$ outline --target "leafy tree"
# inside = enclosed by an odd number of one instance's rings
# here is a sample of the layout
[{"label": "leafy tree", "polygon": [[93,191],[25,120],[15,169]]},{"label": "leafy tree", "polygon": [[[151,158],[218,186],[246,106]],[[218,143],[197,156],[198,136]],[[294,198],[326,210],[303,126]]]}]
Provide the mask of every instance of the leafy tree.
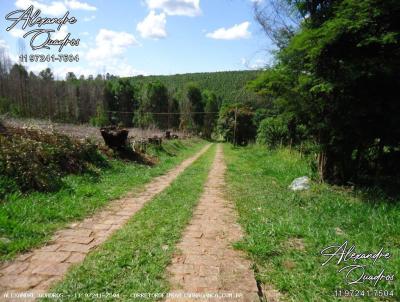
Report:
[{"label": "leafy tree", "polygon": [[398,17],[400,13],[400,2],[396,1],[363,0],[319,1],[291,1],[305,18],[299,29],[287,45],[277,55],[277,64],[253,82],[252,86],[259,94],[273,98],[280,113],[289,116],[297,124],[304,124],[312,138],[320,144],[319,169],[321,178],[328,181],[340,183],[350,180],[357,181],[360,176],[375,176],[379,173],[384,173],[387,167],[385,161],[399,150],[400,131],[397,126],[400,109],[396,89],[400,83],[398,73],[400,62]]},{"label": "leafy tree", "polygon": [[141,127],[147,127],[153,125],[158,127],[164,129],[168,128],[169,110],[169,95],[167,87],[159,81],[154,81],[156,82],[151,82],[146,85],[144,95],[141,100],[139,108],[135,115],[135,123]]},{"label": "leafy tree", "polygon": [[49,81],[54,80],[54,75],[50,68],[47,68],[45,69],[41,71],[40,70],[39,77],[42,79],[46,81]]},{"label": "leafy tree", "polygon": [[253,122],[254,114],[252,110],[244,105],[240,104],[234,104],[228,105],[222,107],[219,114],[218,125],[218,131],[221,136],[227,141],[231,142],[238,145],[247,145],[250,141],[254,140],[256,133],[256,128]]},{"label": "leafy tree", "polygon": [[218,116],[219,104],[218,98],[216,94],[213,92],[208,91],[210,90],[207,90],[203,91],[203,99],[205,104],[204,107],[205,114],[204,115],[203,130],[202,132],[204,137],[210,139],[213,131],[216,125]]},{"label": "leafy tree", "polygon": [[257,143],[265,144],[272,148],[282,145],[287,144],[289,139],[289,133],[286,121],[281,116],[276,117],[269,117],[262,120],[258,128],[257,133]]},{"label": "leafy tree", "polygon": [[186,87],[186,96],[187,100],[191,105],[191,110],[195,113],[191,113],[191,117],[193,120],[196,129],[198,130],[202,129],[203,123],[203,116],[202,112],[204,111],[204,107],[201,90],[200,89],[195,83],[188,83]]},{"label": "leafy tree", "polygon": [[119,79],[115,81],[111,81],[107,82],[105,89],[106,106],[111,113],[110,121],[116,124],[121,123],[126,126],[132,125],[133,115],[134,110],[138,107],[138,91],[137,87],[130,82],[129,79]]},{"label": "leafy tree", "polygon": [[77,79],[76,75],[72,72],[68,72],[66,75],[66,81],[73,81],[77,80]]},{"label": "leafy tree", "polygon": [[173,128],[173,129],[177,129],[179,126],[180,115],[179,114],[179,101],[176,96],[170,95],[168,102],[168,122],[167,120],[168,125],[168,129]]}]

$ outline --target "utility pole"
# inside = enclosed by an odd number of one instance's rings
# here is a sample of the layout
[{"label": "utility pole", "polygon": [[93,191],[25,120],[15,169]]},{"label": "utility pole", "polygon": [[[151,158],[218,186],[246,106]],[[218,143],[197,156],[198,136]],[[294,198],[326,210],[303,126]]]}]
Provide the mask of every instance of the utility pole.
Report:
[{"label": "utility pole", "polygon": [[236,146],[236,136],[237,120],[237,106],[235,107],[234,122],[234,127],[233,140],[233,144],[235,148]]}]

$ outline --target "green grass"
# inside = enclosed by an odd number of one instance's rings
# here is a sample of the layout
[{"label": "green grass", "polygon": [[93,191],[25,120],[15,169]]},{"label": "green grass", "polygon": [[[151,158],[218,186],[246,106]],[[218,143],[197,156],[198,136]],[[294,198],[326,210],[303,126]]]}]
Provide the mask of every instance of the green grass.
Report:
[{"label": "green grass", "polygon": [[[377,199],[371,195],[367,199],[365,192],[353,192],[323,184],[313,184],[310,191],[302,192],[291,192],[287,187],[294,178],[311,174],[306,162],[298,153],[287,150],[269,151],[259,146],[234,149],[226,144],[225,151],[228,166],[227,175],[229,196],[234,200],[239,213],[239,221],[247,233],[246,237],[236,246],[246,251],[255,263],[256,278],[261,283],[272,285],[285,295],[286,301],[381,301],[399,301],[400,293],[400,202],[391,202],[383,198]],[[395,274],[394,282],[380,281],[375,287],[371,283],[348,285],[343,281],[344,274],[336,271],[344,266],[355,263],[349,261],[345,263],[336,264],[338,258],[324,266],[320,265],[328,259],[320,254],[321,249],[334,244],[342,244],[346,240],[356,246],[356,252],[378,252],[381,247],[393,254],[389,260],[379,260],[375,265],[367,267],[366,274],[378,274],[383,268],[386,274]],[[367,297],[348,299],[333,297],[334,289],[372,290],[386,290],[393,291],[394,297],[382,298]],[[304,242],[305,250],[301,251],[290,246],[294,237]]]},{"label": "green grass", "polygon": [[111,200],[118,198],[129,191],[139,190],[142,186],[154,177],[162,174],[178,164],[184,159],[198,151],[204,145],[204,141],[195,140],[183,142],[173,141],[166,142],[165,147],[169,152],[158,152],[160,161],[156,166],[150,167],[133,163],[115,161],[111,161],[111,168],[102,170],[97,176],[90,174],[69,176],[63,179],[64,185],[60,191],[53,193],[34,193],[26,195],[15,194],[8,197],[6,201],[0,204],[0,260],[12,259],[16,254],[44,244],[56,230],[62,228],[69,222],[82,219],[106,204]]},{"label": "green grass", "polygon": [[[180,238],[183,230],[191,218],[193,210],[199,199],[215,154],[215,144],[205,154],[186,170],[164,191],[157,196],[132,217],[124,227],[117,232],[97,250],[88,255],[82,265],[74,267],[67,275],[65,279],[49,291],[51,292],[62,293],[67,301],[92,301],[92,298],[83,296],[79,297],[73,296],[77,293],[112,293],[119,294],[119,298],[105,298],[101,301],[130,301],[143,300],[134,296],[135,293],[163,293],[168,292],[169,288],[166,278],[165,270],[170,261],[177,242]],[[156,300],[151,297],[150,301]]]}]

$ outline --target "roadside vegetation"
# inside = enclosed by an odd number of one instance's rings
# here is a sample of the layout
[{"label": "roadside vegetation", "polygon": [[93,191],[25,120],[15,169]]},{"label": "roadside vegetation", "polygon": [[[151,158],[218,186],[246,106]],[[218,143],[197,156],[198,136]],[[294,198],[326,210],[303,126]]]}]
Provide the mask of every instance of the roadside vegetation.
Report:
[{"label": "roadside vegetation", "polygon": [[93,297],[83,295],[78,297],[75,293],[117,293],[119,298],[107,297],[101,300],[108,301],[141,301],[145,300],[154,301],[158,299],[151,296],[146,298],[134,295],[141,293],[168,293],[169,287],[165,270],[171,259],[177,242],[180,238],[185,227],[190,220],[195,206],[200,198],[210,168],[214,158],[216,149],[214,145],[192,165],[186,170],[164,191],[157,196],[130,219],[126,225],[115,233],[101,246],[87,256],[82,265],[74,267],[66,276],[64,280],[53,287],[50,291],[63,294],[70,301],[92,301]]},{"label": "roadside vegetation", "polygon": [[56,133],[45,133],[41,131],[31,129],[13,128],[10,127],[6,128],[0,125],[3,128],[0,131],[0,200],[11,194],[20,192],[41,191],[57,191],[62,185],[62,177],[72,174],[76,174],[89,173],[96,174],[96,170],[104,168],[108,165],[105,157],[101,155],[96,145],[88,141],[80,141],[72,139],[67,136]]},{"label": "roadside vegetation", "polygon": [[[255,264],[256,279],[267,289],[269,285],[280,291],[288,301],[343,301],[334,297],[335,289],[349,289],[370,291],[373,296],[375,291],[386,290],[393,296],[371,298],[364,296],[362,301],[397,301],[400,290],[400,254],[399,250],[400,238],[400,200],[387,199],[384,194],[372,190],[366,191],[313,183],[310,191],[294,192],[287,188],[294,178],[305,175],[311,176],[312,172],[304,158],[296,151],[285,149],[267,151],[264,147],[254,145],[244,148],[234,148],[225,144],[225,157],[228,165],[227,176],[228,188],[227,197],[235,202],[239,215],[239,221],[248,235],[235,246],[246,251]],[[374,266],[368,261],[357,262],[349,261],[337,264],[338,256],[322,267],[327,257],[320,254],[323,249],[332,245],[342,244],[347,240],[349,244],[347,250],[354,244],[356,253],[376,253],[382,248],[391,254],[390,259],[379,259]],[[368,264],[365,274],[377,275],[384,269],[384,275],[395,275],[394,282],[379,281],[375,287],[370,280],[348,287],[344,281],[345,273],[338,273],[338,269],[351,264]],[[350,280],[355,279],[362,274],[359,270],[351,275]]]},{"label": "roadside vegetation", "polygon": [[[324,181],[342,185],[348,182],[370,186],[374,185],[399,187],[400,147],[400,133],[399,126],[400,104],[397,100],[397,88],[400,83],[398,73],[400,63],[398,15],[400,14],[400,2],[395,0],[382,1],[374,0],[342,0],[336,1],[318,0],[314,1],[306,0],[291,1],[269,0],[255,4],[255,16],[267,35],[276,44],[275,63],[248,86],[269,101],[271,105],[263,107],[267,119],[259,128],[259,140],[273,145],[277,138],[284,145],[298,145],[306,143],[310,146],[314,146],[313,151],[317,156],[316,163],[319,178]],[[277,8],[271,11],[271,6]]]},{"label": "roadside vegetation", "polygon": [[[166,141],[161,149],[152,152],[158,157],[158,163],[151,167],[132,162],[122,161],[115,159],[106,159],[95,150],[96,158],[101,158],[101,166],[90,165],[90,170],[81,171],[77,174],[67,174],[64,169],[55,179],[57,163],[66,164],[65,158],[69,153],[58,153],[59,149],[52,144],[48,146],[40,141],[45,147],[30,145],[28,141],[24,143],[29,152],[20,149],[4,159],[16,158],[17,162],[11,165],[23,166],[19,174],[4,179],[12,184],[22,178],[32,175],[39,180],[57,181],[58,187],[55,192],[42,192],[30,190],[26,192],[21,190],[16,186],[13,192],[6,192],[9,188],[4,181],[0,187],[5,193],[0,204],[0,260],[13,258],[16,254],[40,245],[50,238],[54,231],[63,227],[70,222],[81,219],[91,214],[111,200],[118,198],[131,191],[137,190],[154,177],[164,173],[201,148],[205,144],[200,139],[178,141]],[[49,159],[50,169],[45,163],[41,166],[35,166],[36,163],[43,163],[43,159]],[[7,144],[1,145],[1,149],[15,141],[4,139]],[[66,144],[67,151],[75,145]],[[78,154],[84,152],[85,148],[80,148]],[[51,136],[51,139],[55,139],[59,136]],[[44,153],[47,157],[42,157]]]}]

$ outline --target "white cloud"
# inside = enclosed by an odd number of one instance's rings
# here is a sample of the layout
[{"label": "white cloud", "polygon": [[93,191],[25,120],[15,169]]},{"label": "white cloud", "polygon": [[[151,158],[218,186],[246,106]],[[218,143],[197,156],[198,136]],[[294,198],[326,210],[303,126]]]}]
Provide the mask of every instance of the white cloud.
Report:
[{"label": "white cloud", "polygon": [[53,1],[49,4],[44,3],[39,0],[38,1],[34,0],[15,0],[15,6],[20,9],[27,9],[30,5],[34,5],[34,9],[40,9],[43,14],[53,16],[59,16],[65,14],[68,9],[75,10],[84,10],[95,11],[97,8],[88,4],[89,3],[82,2],[75,0],[55,1]]},{"label": "white cloud", "polygon": [[56,30],[53,34],[52,32],[52,39],[61,40],[62,40],[67,36],[69,32],[68,31],[68,27],[67,25],[63,25],[60,30]]},{"label": "white cloud", "polygon": [[86,22],[88,22],[93,20],[97,17],[93,15],[92,16],[86,17],[85,16],[83,20]]},{"label": "white cloud", "polygon": [[107,66],[106,71],[107,72],[111,74],[123,77],[126,77],[138,75],[146,75],[147,73],[136,69],[125,61],[117,61],[114,65],[111,66]]},{"label": "white cloud", "polygon": [[52,69],[50,64],[46,63],[39,63],[35,62],[37,63],[31,63],[26,66],[27,70],[30,72],[32,72],[37,75],[43,70],[47,68],[51,68]]},{"label": "white cloud", "polygon": [[148,8],[152,10],[159,9],[166,13],[168,15],[173,15],[188,16],[192,17],[197,16],[201,14],[200,4],[200,0],[146,0],[146,5],[147,3]]},{"label": "white cloud", "polygon": [[15,27],[8,32],[14,37],[19,38],[23,38],[23,36],[26,32],[23,30]]},{"label": "white cloud", "polygon": [[254,70],[262,69],[266,68],[268,64],[266,60],[261,58],[255,59],[250,59],[250,60],[246,58],[241,58],[241,64],[248,69],[256,69]]},{"label": "white cloud", "polygon": [[140,33],[143,38],[147,38],[158,39],[165,38],[167,35],[166,28],[165,30],[166,24],[166,17],[165,13],[161,13],[157,15],[154,11],[151,11],[147,17],[142,21],[138,23],[136,28]]},{"label": "white cloud", "polygon": [[259,59],[255,60],[251,65],[250,63],[250,68],[253,69],[261,69],[266,68],[267,64],[267,62],[263,59]]},{"label": "white cloud", "polygon": [[0,50],[5,50],[9,49],[9,47],[5,40],[0,39]]},{"label": "white cloud", "polygon": [[95,11],[98,9],[94,6],[92,6],[85,2],[81,2],[76,0],[65,0],[65,3],[68,8],[72,10],[74,9],[77,10],[84,10],[91,11]]},{"label": "white cloud", "polygon": [[245,39],[251,37],[251,32],[247,29],[249,29],[250,23],[246,21],[240,24],[237,24],[230,28],[220,28],[212,32],[205,35],[209,38],[223,40],[230,40]]},{"label": "white cloud", "polygon": [[143,72],[139,71],[132,67],[122,55],[128,47],[133,46],[140,46],[140,45],[132,34],[124,32],[117,32],[106,29],[101,29],[96,36],[96,47],[88,50],[86,57],[90,72],[84,74],[93,74],[94,76],[97,74],[103,74],[107,72],[114,75],[123,76],[130,76],[139,74],[143,74]]},{"label": "white cloud", "polygon": [[54,16],[58,16],[64,14],[67,10],[67,8],[64,3],[60,1],[56,1],[52,2],[48,5],[44,3],[38,1],[30,0],[16,0],[15,5],[17,8],[22,9],[27,9],[30,5],[34,5],[34,9],[39,9],[41,10],[43,14]]},{"label": "white cloud", "polygon": [[136,46],[140,45],[137,41],[133,35],[125,32],[117,32],[105,29],[100,29],[96,37],[96,47],[88,51],[87,55],[87,59],[91,61],[102,60],[123,54],[128,47],[132,46]]},{"label": "white cloud", "polygon": [[95,69],[87,67],[77,66],[63,65],[65,66],[58,66],[54,69],[53,73],[57,79],[65,79],[66,74],[69,72],[73,72],[78,78],[83,74],[86,78],[89,74],[90,75],[96,76],[97,74]]}]

